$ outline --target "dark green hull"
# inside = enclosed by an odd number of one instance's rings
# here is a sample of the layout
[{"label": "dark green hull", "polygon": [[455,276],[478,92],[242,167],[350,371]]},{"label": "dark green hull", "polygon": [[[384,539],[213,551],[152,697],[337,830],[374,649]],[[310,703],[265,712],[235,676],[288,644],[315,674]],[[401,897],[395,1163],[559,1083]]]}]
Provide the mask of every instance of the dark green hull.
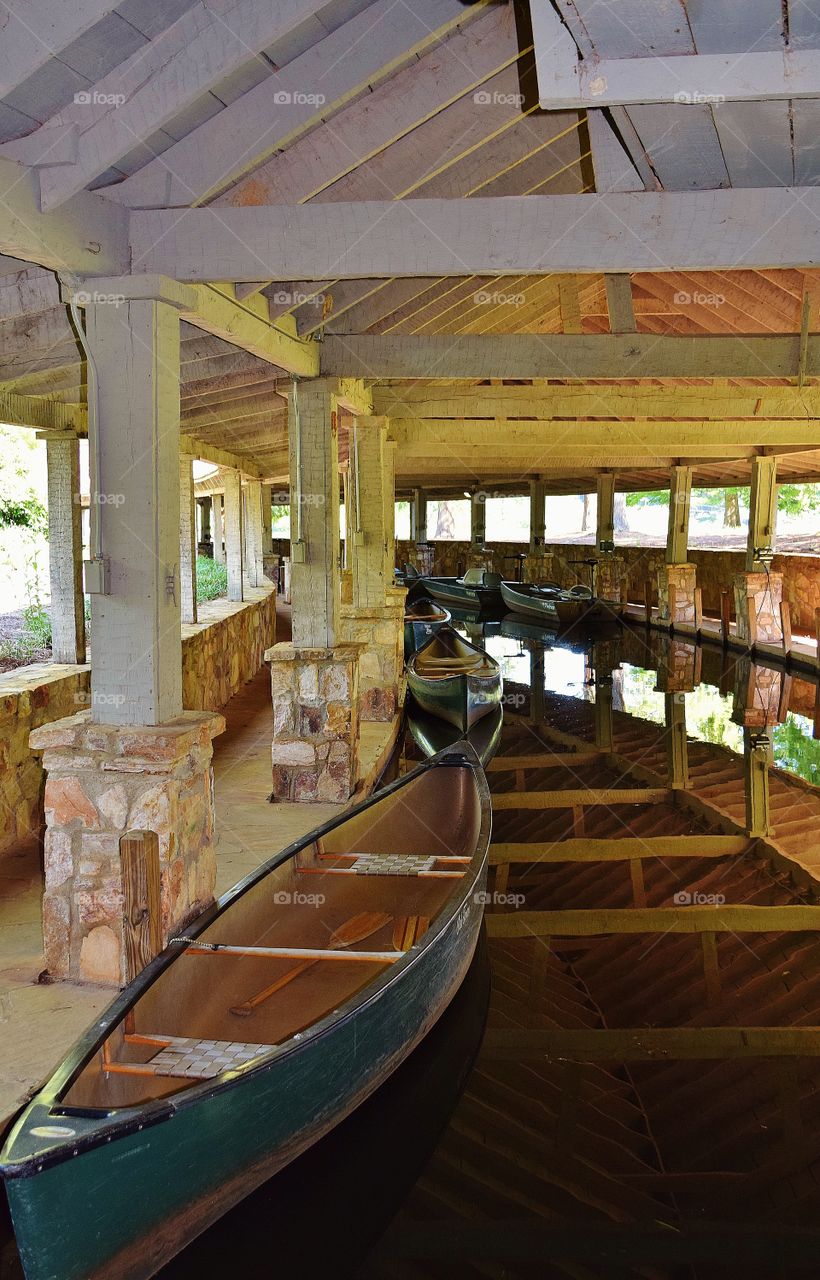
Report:
[{"label": "dark green hull", "polygon": [[[408,716],[408,729],[413,739],[427,757],[432,756],[457,741],[459,734],[463,732],[443,720],[413,708]],[[480,719],[465,735],[484,766],[493,758],[499,746],[503,724],[503,708],[500,704],[489,714]]]},{"label": "dark green hull", "polygon": [[[486,879],[486,847],[489,840],[489,795],[479,774],[482,799],[481,855],[474,860],[446,914],[432,924],[425,942],[364,991],[355,1003],[324,1018],[266,1061],[149,1104],[91,1128],[72,1116],[62,1120],[52,1109],[57,1087],[77,1064],[70,1059],[24,1113],[4,1148],[2,1169],[26,1280],[145,1280],[223,1213],[324,1135],[374,1091],[424,1037],[454,996],[471,962],[482,919],[481,893]],[[34,1125],[77,1125],[76,1151],[51,1148],[38,1157],[30,1155]],[[79,1046],[78,1057],[86,1055],[97,1031]],[[119,1012],[128,992],[109,1011]]]},{"label": "dark green hull", "polygon": [[407,684],[418,706],[424,711],[446,721],[460,731],[467,732],[483,717],[489,715],[500,705],[503,685],[500,671],[495,677],[489,677],[460,674],[434,680],[426,680],[407,667]]}]

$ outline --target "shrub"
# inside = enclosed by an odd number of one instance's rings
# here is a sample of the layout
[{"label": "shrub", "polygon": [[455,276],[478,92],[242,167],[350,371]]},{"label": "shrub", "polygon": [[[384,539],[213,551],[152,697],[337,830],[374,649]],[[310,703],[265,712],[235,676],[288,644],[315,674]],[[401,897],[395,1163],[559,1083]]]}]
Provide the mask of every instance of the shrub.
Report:
[{"label": "shrub", "polygon": [[198,556],[196,563],[196,594],[198,603],[214,599],[227,594],[227,568],[208,557]]}]

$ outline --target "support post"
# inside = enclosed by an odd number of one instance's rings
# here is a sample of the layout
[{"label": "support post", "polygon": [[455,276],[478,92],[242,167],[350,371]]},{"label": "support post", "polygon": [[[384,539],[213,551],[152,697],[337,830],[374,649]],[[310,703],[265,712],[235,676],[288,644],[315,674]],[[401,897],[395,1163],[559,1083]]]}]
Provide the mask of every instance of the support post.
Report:
[{"label": "support post", "polygon": [[260,587],[264,582],[263,545],[263,530],[262,495],[263,487],[260,481],[251,480],[246,486],[245,494],[247,518],[246,533],[246,571],[249,584],[253,587]]},{"label": "support post", "polygon": [[225,564],[225,552],[223,528],[223,517],[224,501],[222,493],[214,493],[212,497],[213,525],[213,559],[220,564]]},{"label": "support post", "polygon": [[417,488],[413,491],[413,500],[411,506],[411,540],[416,544],[427,541],[427,494],[423,489]]},{"label": "support post", "polygon": [[109,590],[92,596],[94,655],[91,679],[93,720],[99,723],[153,725],[175,719],[182,712],[180,583],[179,393],[180,313],[170,302],[153,298],[130,298],[116,305],[97,302],[86,307],[86,328],[98,373],[99,447],[98,514],[102,550],[110,572]]},{"label": "support post", "polygon": [[333,649],[339,634],[340,573],[339,556],[339,482],[336,396],[332,380],[318,379],[291,392],[289,422],[292,569],[291,574],[292,630],[294,647]]},{"label": "support post", "polygon": [[747,834],[751,837],[768,835],[770,827],[769,792],[769,783],[770,743],[768,737],[752,730],[744,729],[744,776],[746,807],[746,824]]},{"label": "support post", "polygon": [[666,550],[666,563],[677,565],[686,563],[688,555],[688,543],[692,480],[692,467],[675,465],[671,468],[668,528]]},{"label": "support post", "polygon": [[[351,470],[349,488],[352,506],[358,505],[360,524],[358,542],[352,546],[353,606],[359,609],[380,609],[385,605],[387,532],[386,523],[386,419],[379,417],[359,417],[353,428],[357,443],[355,455],[357,469]],[[350,527],[354,530],[356,522],[353,518]]]},{"label": "support post", "polygon": [[[395,440],[385,439],[383,455],[382,487],[384,506],[384,544],[385,578],[386,586],[392,586],[396,559],[395,541],[395,525],[396,521],[395,506],[396,502],[395,487],[395,463],[397,446]],[[385,419],[385,426],[389,430],[389,420]]]},{"label": "support post", "polygon": [[482,491],[476,491],[471,496],[471,541],[474,549],[483,550],[486,536],[486,494]]},{"label": "support post", "polygon": [[614,515],[615,475],[611,471],[598,474],[596,487],[597,495],[596,548],[600,552],[602,543],[614,543]]},{"label": "support post", "polygon": [[243,589],[243,507],[241,477],[237,469],[224,469],[225,488],[224,493],[224,523],[225,559],[227,570],[227,598],[232,601],[242,601],[244,597]]},{"label": "support post", "polygon": [[744,573],[735,574],[734,587],[737,638],[751,647],[757,642],[779,643],[782,638],[780,607],[782,596],[782,574],[770,569],[776,538],[776,510],[777,504],[776,457],[756,456],[752,462],[749,523]]},{"label": "support post", "polygon": [[668,778],[669,786],[674,790],[686,790],[689,785],[688,758],[688,741],[687,734],[685,692],[665,692],[665,716]]},{"label": "support post", "polygon": [[749,521],[745,566],[747,573],[760,569],[761,563],[758,553],[764,547],[774,548],[776,539],[776,521],[777,487],[776,476],[777,458],[773,456],[755,456],[752,461]]},{"label": "support post", "polygon": [[269,484],[262,484],[261,489],[262,517],[262,555],[273,555],[272,527],[272,498],[273,486]]},{"label": "support post", "polygon": [[545,543],[545,513],[546,489],[544,481],[540,479],[530,480],[530,554],[542,556]]},{"label": "support post", "polygon": [[53,662],[62,663],[84,663],[86,659],[86,644],[82,571],[82,513],[79,488],[79,445],[76,435],[70,433],[60,436],[44,433],[46,441],[48,486],[49,572],[51,598],[50,605]]},{"label": "support post", "polygon": [[180,583],[181,619],[183,623],[197,623],[196,577],[196,538],[195,501],[193,475],[193,459],[190,455],[182,453],[179,459],[180,511]]}]

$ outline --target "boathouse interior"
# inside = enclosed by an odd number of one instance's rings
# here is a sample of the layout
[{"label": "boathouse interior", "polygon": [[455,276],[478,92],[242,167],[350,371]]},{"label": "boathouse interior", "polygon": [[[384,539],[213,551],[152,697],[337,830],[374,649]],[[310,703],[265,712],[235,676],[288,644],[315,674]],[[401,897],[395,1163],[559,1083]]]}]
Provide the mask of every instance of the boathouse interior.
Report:
[{"label": "boathouse interior", "polygon": [[[452,1077],[460,1086],[430,1132],[393,1093],[397,1203],[339,1275],[382,1280],[446,1277],[816,1277],[820,1258],[820,526],[820,338],[820,6],[809,0],[151,0],[7,0],[0,23],[0,423],[28,432],[46,456],[50,646],[42,661],[0,664],[0,1131],[111,999],[224,892],[280,850],[418,763],[429,750],[406,687],[403,612],[415,577],[478,577],[591,588],[608,621],[548,630],[505,613],[454,618],[460,632],[502,665],[504,719],[486,767],[494,807],[483,939],[475,963],[489,975],[488,1012]],[[179,1035],[228,1043],[232,1018],[201,1003],[197,985],[231,971],[231,1000],[264,985],[267,960],[193,956],[155,1005],[181,1003]],[[432,883],[369,886],[368,908],[386,913],[365,947],[418,942],[449,890]],[[272,1042],[354,992],[382,963],[309,976],[256,1021]],[[421,788],[413,815],[391,819],[391,844],[432,857],[453,846],[446,799]],[[185,1087],[173,1074],[107,1075],[96,1059],[74,1100],[126,1099]],[[693,534],[693,508],[741,492],[749,511],[728,541]],[[669,511],[661,538],[634,537],[620,517],[645,495]],[[306,904],[283,945],[328,946],[334,928]],[[788,492],[818,513],[801,538],[777,530]],[[123,1028],[118,1063],[144,1068],[149,1022]],[[557,504],[583,499],[588,523],[572,538],[552,533]],[[224,572],[224,594],[198,599],[197,566],[205,558]],[[510,498],[526,502],[528,535],[502,534]],[[283,871],[279,889],[302,901],[310,868]],[[437,528],[434,511],[465,510],[461,538]],[[0,1273],[19,1276],[0,1214]],[[17,518],[0,487],[0,541]],[[359,852],[380,854],[371,812]]]}]

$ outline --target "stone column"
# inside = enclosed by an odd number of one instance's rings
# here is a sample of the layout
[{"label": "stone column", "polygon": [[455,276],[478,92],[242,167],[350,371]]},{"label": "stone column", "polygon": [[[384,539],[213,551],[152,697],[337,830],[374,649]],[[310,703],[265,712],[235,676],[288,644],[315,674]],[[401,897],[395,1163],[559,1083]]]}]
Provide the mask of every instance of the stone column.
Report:
[{"label": "stone column", "polygon": [[290,463],[292,644],[277,644],[265,655],[271,664],[273,711],[272,775],[275,800],[318,801],[342,801],[350,797],[358,780],[359,704],[358,681],[358,645],[346,643],[340,625],[339,486],[336,381],[321,378],[292,390],[289,407],[289,459]]},{"label": "stone column", "polygon": [[243,586],[243,506],[241,476],[237,470],[225,468],[223,472],[225,485],[224,494],[224,524],[225,558],[227,570],[227,591],[228,599],[234,601],[242,601],[244,597]]},{"label": "stone column", "polygon": [[744,572],[735,575],[733,581],[737,639],[751,647],[758,641],[776,643],[782,640],[780,609],[782,598],[782,574],[771,570],[769,557],[764,549],[774,550],[776,539],[776,510],[777,506],[776,457],[757,456],[752,460],[749,524]]},{"label": "stone column", "polygon": [[180,573],[181,619],[183,623],[197,623],[196,577],[196,549],[195,501],[193,475],[193,458],[186,454],[181,454],[179,460],[180,494]]},{"label": "stone column", "polygon": [[212,496],[213,510],[213,559],[220,564],[225,564],[225,553],[223,527],[223,494],[217,493]]},{"label": "stone column", "polygon": [[46,821],[43,920],[46,967],[51,977],[122,986],[128,977],[126,894],[119,845],[126,833],[150,832],[157,838],[161,946],[212,901],[215,876],[212,758],[212,738],[224,730],[224,718],[210,712],[183,712],[170,724],[149,727],[92,724],[88,711],[35,729],[30,738],[32,749],[44,752]]},{"label": "stone column", "polygon": [[[181,664],[179,422],[179,312],[173,300],[179,293],[175,282],[140,281],[138,277],[116,281],[126,299],[118,304],[101,302],[87,306],[87,334],[98,372],[98,404],[99,466],[97,503],[102,548],[110,579],[106,593],[92,595],[92,626],[94,654],[91,677],[91,713],[96,722],[145,725],[160,724],[178,717],[182,709]],[[129,297],[129,291],[143,288],[158,292],[158,297]]]},{"label": "stone column", "polygon": [[253,587],[258,587],[264,584],[262,497],[263,486],[260,481],[250,481],[245,488],[245,494],[247,518],[246,533],[246,567],[249,584]]},{"label": "stone column", "polygon": [[688,540],[692,477],[692,468],[688,466],[673,466],[671,470],[668,527],[665,563],[657,569],[659,618],[673,625],[681,622],[694,625],[696,620],[695,609],[696,566],[688,561]]},{"label": "stone column", "polygon": [[47,455],[50,598],[53,661],[60,663],[84,663],[86,659],[86,644],[82,571],[82,510],[80,502],[79,469],[79,446],[76,434],[38,433],[38,438],[45,438]]}]

